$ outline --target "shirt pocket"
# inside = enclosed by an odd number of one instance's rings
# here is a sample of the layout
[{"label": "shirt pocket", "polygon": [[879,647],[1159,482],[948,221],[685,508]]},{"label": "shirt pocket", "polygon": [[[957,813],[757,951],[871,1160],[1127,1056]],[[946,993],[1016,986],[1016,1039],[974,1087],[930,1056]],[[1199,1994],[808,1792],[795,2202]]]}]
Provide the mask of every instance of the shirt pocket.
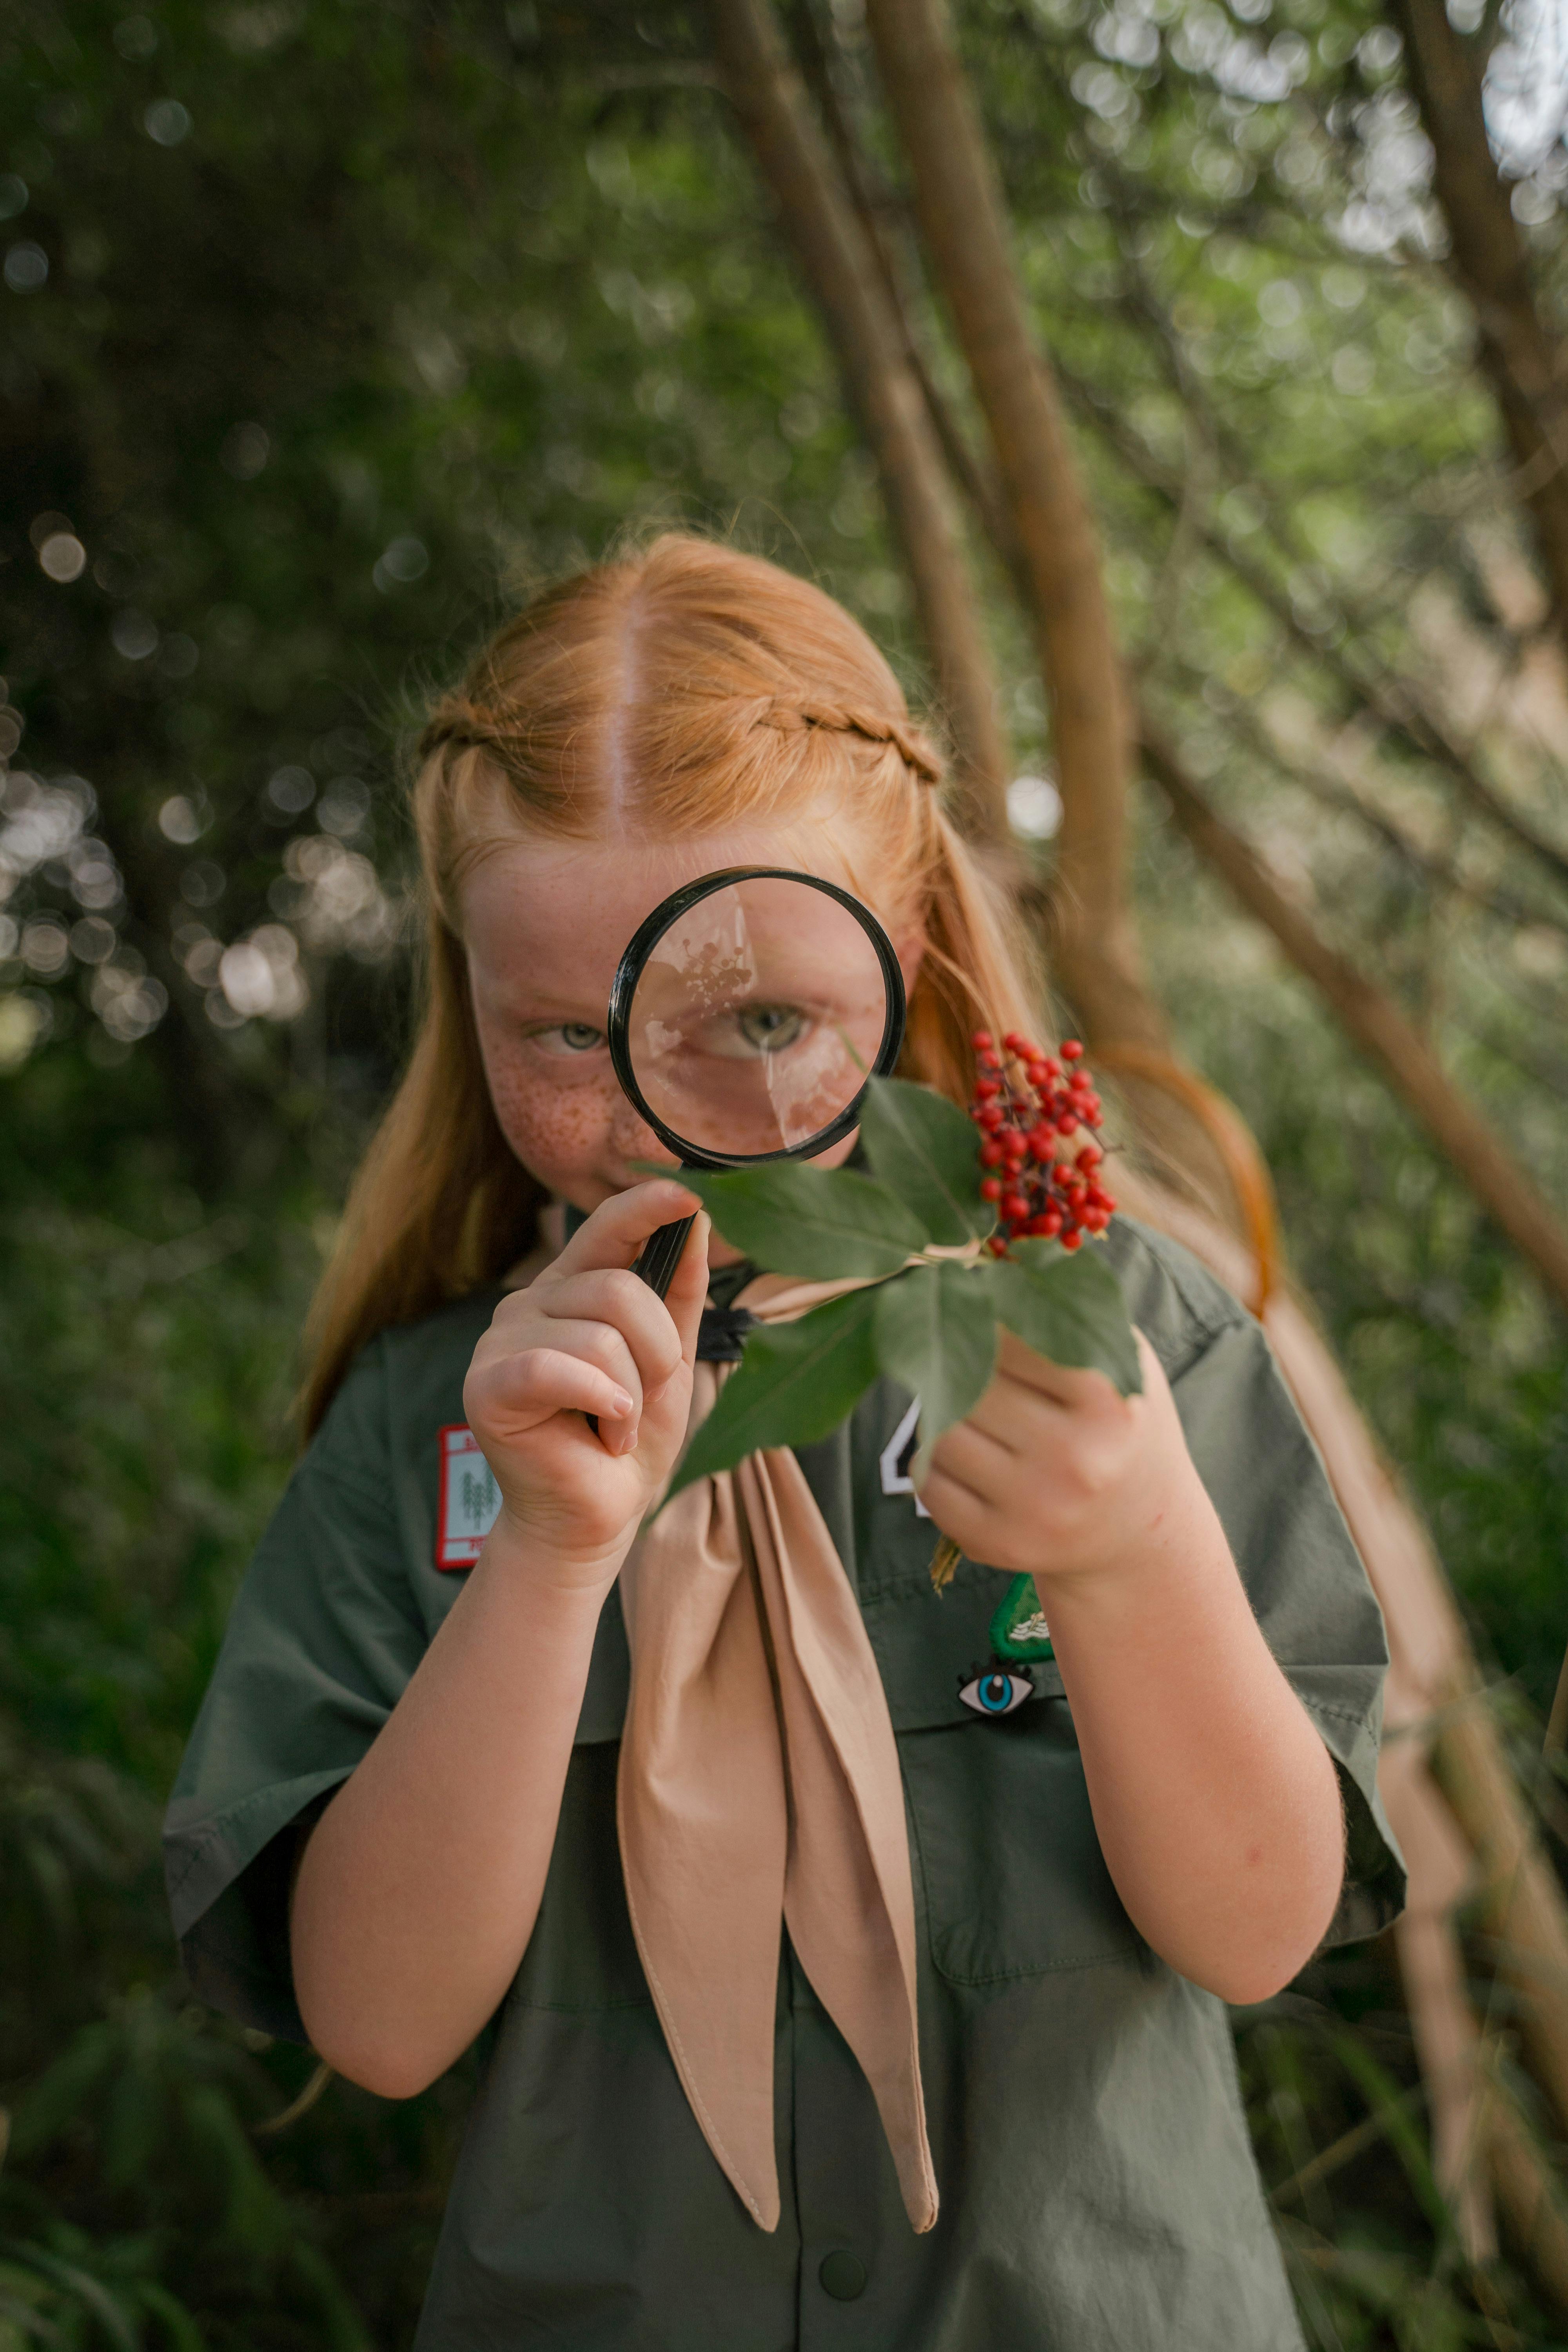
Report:
[{"label": "shirt pocket", "polygon": [[903,1733],[899,1739],[914,1852],[922,1881],[931,1951],[938,1974],[959,1985],[980,1986],[1134,1956],[1145,1948],[1121,1903],[1100,1847],[1070,1716],[1064,1702],[1042,1699],[1027,1704],[1014,1717]]}]

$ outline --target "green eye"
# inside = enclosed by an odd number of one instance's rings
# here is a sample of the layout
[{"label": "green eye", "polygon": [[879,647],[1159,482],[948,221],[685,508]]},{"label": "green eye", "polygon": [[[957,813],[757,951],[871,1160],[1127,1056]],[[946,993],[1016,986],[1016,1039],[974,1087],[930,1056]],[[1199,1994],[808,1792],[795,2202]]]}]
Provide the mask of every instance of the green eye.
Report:
[{"label": "green eye", "polygon": [[746,1043],[753,1051],[767,1054],[784,1050],[798,1042],[807,1027],[807,1018],[796,1006],[757,1004],[742,1009],[738,1015],[738,1025]]},{"label": "green eye", "polygon": [[591,1024],[584,1023],[567,1023],[529,1031],[529,1035],[535,1048],[550,1055],[582,1055],[592,1052],[604,1045],[604,1033]]}]

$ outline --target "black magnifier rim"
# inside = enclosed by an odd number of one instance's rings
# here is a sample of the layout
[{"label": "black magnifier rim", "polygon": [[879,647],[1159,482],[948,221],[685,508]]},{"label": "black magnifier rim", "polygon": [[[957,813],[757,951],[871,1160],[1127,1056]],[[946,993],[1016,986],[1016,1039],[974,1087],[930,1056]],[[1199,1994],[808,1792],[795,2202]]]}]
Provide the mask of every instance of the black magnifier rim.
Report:
[{"label": "black magnifier rim", "polygon": [[906,1019],[906,1002],[902,975],[891,940],[872,911],[841,886],[795,869],[763,866],[742,866],[719,870],[696,879],[660,902],[643,921],[623,952],[613,981],[606,1022],[606,1034],[614,1069],[624,1092],[658,1139],[689,1168],[722,1171],[815,1156],[848,1133],[857,1125],[866,1083],[830,1124],[798,1144],[760,1153],[730,1155],[701,1150],[667,1125],[647,1103],[637,1082],[629,1048],[629,1018],[636,987],[654,945],[695,903],[724,887],[752,879],[780,879],[807,885],[837,901],[855,917],[877,952],[888,1000],[883,1038],[868,1077],[890,1076],[901,1052]]}]

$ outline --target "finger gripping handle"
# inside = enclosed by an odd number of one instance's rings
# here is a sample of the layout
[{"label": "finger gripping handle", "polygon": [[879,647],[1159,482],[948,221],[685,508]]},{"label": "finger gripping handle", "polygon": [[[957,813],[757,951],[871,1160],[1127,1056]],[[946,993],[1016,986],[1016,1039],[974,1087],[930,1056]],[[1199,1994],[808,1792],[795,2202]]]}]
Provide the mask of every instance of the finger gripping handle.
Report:
[{"label": "finger gripping handle", "polygon": [[665,1297],[681,1257],[695,1219],[694,1213],[660,1227],[647,1240],[632,1270],[650,1286],[661,1300]]}]

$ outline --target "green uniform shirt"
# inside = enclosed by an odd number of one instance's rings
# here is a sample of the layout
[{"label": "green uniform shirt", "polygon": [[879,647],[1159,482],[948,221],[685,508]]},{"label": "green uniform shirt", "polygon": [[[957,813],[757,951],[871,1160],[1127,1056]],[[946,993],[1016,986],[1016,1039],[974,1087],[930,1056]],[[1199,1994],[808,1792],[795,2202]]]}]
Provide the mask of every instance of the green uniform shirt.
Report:
[{"label": "green uniform shirt", "polygon": [[[834,1436],[800,1455],[859,1601],[883,1677],[904,1776],[917,1908],[922,2065],[942,2218],[926,2237],[910,2231],[868,2087],[784,1941],[776,2021],[777,2146],[784,2214],[775,2234],[756,2228],[703,2143],[668,2054],[630,1931],[617,1848],[614,1789],[629,1665],[617,1593],[601,1618],[538,1925],[496,2020],[429,2285],[416,2352],[504,2352],[532,2344],[588,2352],[1296,2352],[1301,2342],[1247,2136],[1225,2007],[1154,1957],[1122,1910],[1100,1850],[1068,1705],[1054,1664],[1029,1667],[1040,1695],[1004,1718],[982,1718],[957,1694],[987,1653],[1003,1579],[966,1560],[943,1598],[928,1579],[934,1532],[907,1486],[909,1396],[880,1384]],[[496,1299],[489,1293],[380,1338],[362,1354],[292,1481],[244,1582],[167,1820],[170,1898],[189,1975],[203,1996],[255,2026],[303,2039],[289,1981],[285,1905],[293,1823],[350,1774],[394,1706],[461,1581],[461,1570],[495,1505],[487,1467],[462,1429],[461,1381]],[[1108,1241],[1133,1312],[1170,1376],[1190,1448],[1220,1513],[1265,1634],[1337,1762],[1349,1820],[1349,1867],[1333,1939],[1371,1935],[1397,1911],[1403,1877],[1374,1790],[1384,1645],[1378,1610],[1321,1466],[1254,1322],[1176,1245],[1121,1218]]]}]

